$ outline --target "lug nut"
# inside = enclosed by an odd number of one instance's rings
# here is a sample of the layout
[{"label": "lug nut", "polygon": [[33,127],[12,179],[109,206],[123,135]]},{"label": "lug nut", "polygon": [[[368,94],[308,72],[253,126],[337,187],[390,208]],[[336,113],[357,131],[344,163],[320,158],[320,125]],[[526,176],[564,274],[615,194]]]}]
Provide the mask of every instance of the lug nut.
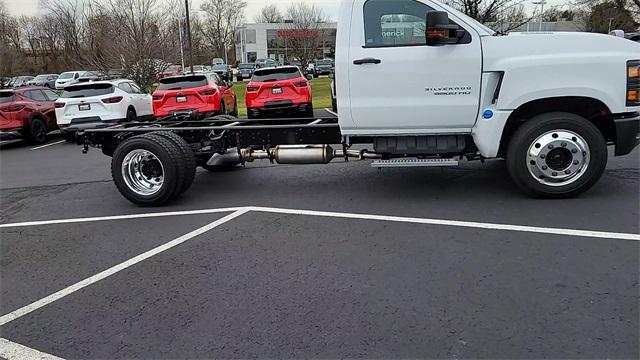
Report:
[{"label": "lug nut", "polygon": [[566,170],[565,173],[566,174],[568,175],[572,173],[571,172],[570,170]]},{"label": "lug nut", "polygon": [[564,141],[561,145],[563,148],[567,146],[567,143],[565,142]]},{"label": "lug nut", "polygon": [[572,163],[575,165],[579,165],[580,162],[577,160],[576,160]]},{"label": "lug nut", "polygon": [[546,155],[545,154],[541,154],[540,157],[541,159],[545,159],[546,157]]},{"label": "lug nut", "polygon": [[548,168],[545,164],[543,167],[542,165],[542,170],[547,170]]},{"label": "lug nut", "polygon": [[576,149],[572,149],[571,153],[572,152],[574,154],[575,154],[579,151]]}]

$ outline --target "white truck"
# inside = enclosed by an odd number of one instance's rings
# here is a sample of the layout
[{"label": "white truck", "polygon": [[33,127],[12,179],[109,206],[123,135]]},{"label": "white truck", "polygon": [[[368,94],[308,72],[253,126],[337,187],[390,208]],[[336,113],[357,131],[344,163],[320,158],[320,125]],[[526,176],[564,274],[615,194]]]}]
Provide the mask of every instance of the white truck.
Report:
[{"label": "white truck", "polygon": [[[151,124],[133,123],[103,129],[86,131],[83,137],[84,151],[90,146],[101,147],[104,153],[112,157],[112,172],[115,184],[125,197],[136,204],[148,206],[162,205],[184,192],[192,183],[197,165],[216,172],[263,158],[281,164],[327,164],[335,158],[370,160],[376,167],[453,165],[460,159],[477,160],[503,158],[514,182],[531,196],[553,198],[572,197],[589,189],[599,180],[607,164],[608,146],[612,145],[616,157],[628,154],[639,144],[640,118],[640,44],[614,36],[586,33],[525,33],[499,34],[453,8],[431,0],[342,0],[338,25],[335,74],[338,114],[336,118],[245,120],[222,115],[196,122],[189,113],[158,120]],[[361,150],[367,143],[371,150]]]}]

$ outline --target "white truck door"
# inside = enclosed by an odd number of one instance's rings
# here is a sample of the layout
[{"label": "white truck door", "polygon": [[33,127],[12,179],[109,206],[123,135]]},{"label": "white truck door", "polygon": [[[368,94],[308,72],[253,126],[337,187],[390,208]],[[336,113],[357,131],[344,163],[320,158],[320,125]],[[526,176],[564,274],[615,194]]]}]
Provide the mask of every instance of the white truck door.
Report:
[{"label": "white truck door", "polygon": [[426,12],[440,9],[437,4],[415,0],[356,0],[351,15],[351,28],[348,63],[349,71],[350,115],[349,123],[354,129],[345,129],[344,133],[374,134],[459,133],[470,132],[478,116],[482,66],[480,38],[474,29],[463,24],[450,15],[451,20],[467,32],[459,44],[442,46],[426,46]]}]

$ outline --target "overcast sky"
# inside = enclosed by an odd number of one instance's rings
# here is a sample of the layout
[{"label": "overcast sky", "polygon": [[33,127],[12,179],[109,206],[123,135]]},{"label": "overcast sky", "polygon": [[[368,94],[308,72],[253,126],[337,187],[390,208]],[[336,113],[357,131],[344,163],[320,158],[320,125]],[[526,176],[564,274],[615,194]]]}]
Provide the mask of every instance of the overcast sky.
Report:
[{"label": "overcast sky", "polygon": [[[246,12],[247,21],[251,22],[260,9],[266,5],[276,3],[284,10],[291,3],[298,1],[302,1],[310,3],[314,3],[320,7],[333,19],[337,19],[337,14],[338,0],[255,0],[245,0],[248,4]],[[5,3],[8,9],[12,14],[21,15],[38,15],[38,0],[4,0]],[[197,9],[204,0],[191,0],[194,7]]]}]

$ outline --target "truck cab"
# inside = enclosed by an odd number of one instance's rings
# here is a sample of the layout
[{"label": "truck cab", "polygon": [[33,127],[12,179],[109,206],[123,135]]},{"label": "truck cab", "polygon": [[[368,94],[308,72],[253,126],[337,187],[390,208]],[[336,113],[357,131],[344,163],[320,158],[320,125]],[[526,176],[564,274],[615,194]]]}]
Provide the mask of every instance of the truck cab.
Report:
[{"label": "truck cab", "polygon": [[[347,135],[371,136],[438,135],[448,134],[471,135],[482,157],[491,158],[503,155],[510,135],[527,120],[544,113],[565,112],[583,117],[600,129],[606,141],[619,147],[617,154],[622,155],[629,152],[636,143],[637,121],[628,119],[639,112],[637,66],[640,55],[640,45],[631,41],[606,35],[586,33],[518,33],[503,36],[456,10],[438,2],[427,0],[343,0],[340,14],[336,55],[336,80],[337,100],[342,132]],[[448,25],[453,36],[445,41],[430,41],[429,34],[438,35],[437,29]],[[446,14],[446,23],[428,24],[428,13]],[[632,132],[627,140],[621,132]]]}]

